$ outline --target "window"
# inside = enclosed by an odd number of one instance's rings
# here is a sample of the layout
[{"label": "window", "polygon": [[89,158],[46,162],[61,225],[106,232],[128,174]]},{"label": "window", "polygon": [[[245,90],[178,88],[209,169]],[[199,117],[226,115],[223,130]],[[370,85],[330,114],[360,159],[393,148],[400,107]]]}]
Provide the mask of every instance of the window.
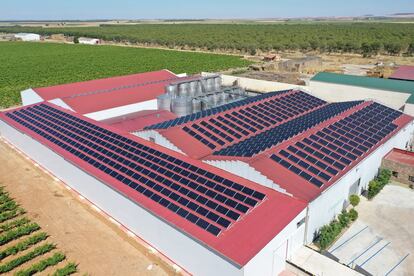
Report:
[{"label": "window", "polygon": [[408,178],[410,182],[414,182],[414,176],[409,176]]},{"label": "window", "polygon": [[392,176],[396,178],[398,178],[398,172],[394,171],[392,171]]},{"label": "window", "polygon": [[306,219],[306,217],[305,217],[298,222],[297,223],[297,228],[298,228],[305,223]]}]

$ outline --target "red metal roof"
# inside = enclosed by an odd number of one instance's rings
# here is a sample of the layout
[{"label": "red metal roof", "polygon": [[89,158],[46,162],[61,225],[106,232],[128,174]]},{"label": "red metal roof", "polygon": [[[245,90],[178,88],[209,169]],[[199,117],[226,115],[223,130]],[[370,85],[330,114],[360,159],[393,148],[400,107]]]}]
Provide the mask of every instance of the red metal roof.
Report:
[{"label": "red metal roof", "polygon": [[[215,149],[224,149],[244,142],[247,147],[255,144],[246,142],[260,135],[270,135],[269,130],[276,130],[280,127],[299,117],[306,116],[313,111],[317,112],[330,106],[325,103],[295,115],[289,114],[291,110],[283,106],[283,112],[287,117],[283,120],[263,128],[262,130],[256,129],[251,133],[246,127],[260,126],[258,119],[263,118],[263,113],[253,114],[253,107],[273,101],[278,105],[283,98],[297,99],[292,106],[298,110],[301,105],[298,91],[291,92],[220,112],[209,116],[169,128],[156,130],[189,156],[196,159],[211,160],[239,160],[245,162],[280,186],[295,197],[308,201],[315,199],[319,194],[337,181],[373,151],[412,120],[413,118],[400,112],[373,102],[355,102],[351,108],[345,109],[336,115],[296,135],[250,157],[236,154],[232,156],[224,154],[217,155]],[[387,124],[394,124],[389,127],[394,129],[384,129],[387,134],[384,138],[374,131],[354,126],[346,127],[349,121],[362,112],[373,112],[364,116],[361,122],[368,123],[374,127],[380,125],[379,121],[390,118]],[[302,177],[279,164],[274,160],[285,159],[284,155],[290,156],[303,166],[310,166],[306,169],[302,169]],[[323,148],[323,151],[330,150],[335,158],[321,160],[320,153],[328,155],[324,152],[316,153],[319,157],[311,155],[297,147],[296,144],[305,142],[312,144],[308,150],[317,150]],[[234,141],[230,142],[223,138],[216,129],[212,128],[207,124],[211,124],[225,134],[231,136]],[[235,115],[226,122],[221,121],[217,118],[224,117],[226,113]],[[214,125],[214,120],[219,121],[229,129],[225,130],[221,127]],[[240,112],[248,110],[250,121],[246,121],[246,116],[242,120],[243,114]],[[237,118],[248,124],[245,128],[241,123],[236,121]],[[230,132],[238,133],[242,138],[238,139]],[[243,135],[239,129],[247,130],[247,134]],[[221,139],[225,142],[220,145],[216,139]],[[214,144],[215,150],[209,147],[208,143]],[[322,169],[315,166],[318,161]],[[306,155],[310,156],[309,160],[304,160]],[[183,128],[190,128],[192,132],[187,131]],[[275,119],[275,111],[271,110],[273,115]],[[378,119],[375,123],[368,121]],[[262,111],[261,107],[255,111]],[[358,138],[348,138],[354,136]],[[334,162],[336,167],[332,167]]]},{"label": "red metal roof", "polygon": [[414,166],[414,152],[412,152],[404,150],[394,148],[383,158],[386,160],[388,160],[403,164],[410,166]]},{"label": "red metal roof", "polygon": [[105,124],[106,124],[123,131],[128,132],[132,132],[140,130],[147,126],[163,122],[169,120],[177,118],[176,114],[165,110],[145,110],[137,112],[128,114],[124,116],[117,117],[106,120],[100,121]]},{"label": "red metal roof", "polygon": [[399,66],[397,70],[388,78],[392,79],[405,80],[410,81],[414,81],[414,66]]},{"label": "red metal roof", "polygon": [[261,100],[237,107],[228,109],[218,113],[169,128],[156,130],[188,155],[196,159],[202,158],[212,154],[215,152],[248,139],[256,135],[315,110],[327,104],[323,101],[301,91],[291,90],[284,93],[275,95],[271,97],[267,97]]},{"label": "red metal roof", "polygon": [[[116,129],[56,106],[49,103],[44,103],[15,109],[0,113],[0,118],[11,126],[35,139],[80,168],[110,186],[163,220],[184,232],[200,242],[241,267],[245,265],[250,260],[306,207],[306,203],[260,185],[162,147],[130,134],[121,133]],[[148,152],[147,161],[136,163],[143,167],[153,163],[158,166],[166,165],[156,159],[167,157],[176,160],[175,166],[182,163],[180,173],[184,170],[184,163],[206,172],[205,177],[211,177],[216,181],[220,178],[245,187],[240,191],[244,193],[255,191],[264,194],[265,198],[234,222],[227,228],[223,228],[218,236],[213,235],[174,212],[144,195],[123,182],[128,176],[119,169],[111,168],[119,174],[124,176],[121,181],[113,175],[98,169],[95,163],[100,163],[95,155],[90,155],[87,141],[95,145],[106,145],[106,151],[118,153],[122,151],[130,152],[122,156],[125,160],[134,152]],[[68,143],[72,139],[77,139],[84,149],[75,146],[76,149],[84,152],[83,156],[91,156],[87,159],[81,158],[68,150],[76,144]],[[115,141],[110,144],[97,142],[106,135]],[[106,164],[120,162],[119,159],[109,159]],[[195,194],[199,194],[202,190],[186,188]],[[74,131],[75,136],[67,136],[68,131]],[[126,145],[122,146],[123,143],[138,144],[132,147]],[[84,138],[70,138],[82,134]],[[143,174],[142,170],[137,170],[135,174]],[[231,190],[229,185],[223,188]],[[147,167],[147,171],[152,170],[152,167]],[[59,119],[61,115],[66,119]],[[154,177],[153,182],[158,180]],[[200,176],[194,178],[199,180]]]},{"label": "red metal roof", "polygon": [[[410,116],[403,114],[393,121],[397,127],[377,143],[371,147],[367,146],[368,150],[361,155],[356,155],[357,159],[353,161],[349,158],[352,162],[349,164],[344,163],[336,158],[330,158],[343,165],[343,169],[334,168],[339,172],[335,175],[328,172],[319,168],[318,169],[332,177],[328,181],[324,180],[308,170],[307,172],[310,176],[315,177],[322,182],[322,187],[318,187],[307,180],[271,159],[272,155],[275,155],[284,158],[280,153],[282,150],[286,151],[308,165],[315,167],[315,160],[308,160],[297,154],[287,149],[292,146],[294,151],[299,150],[303,152],[326,165],[332,167],[332,164],[323,160],[318,157],[298,148],[298,142],[303,144],[304,139],[311,141],[309,137],[318,133],[324,133],[325,130],[332,131],[332,126],[344,119],[350,118],[350,116],[363,109],[372,105],[374,102],[366,102],[321,124],[314,128],[288,140],[250,160],[249,161],[250,165],[276,183],[288,192],[297,197],[307,201],[311,201],[317,197],[320,193],[338,181],[344,175],[390,138],[396,133],[414,119]],[[317,142],[314,143],[308,148],[321,152],[320,147],[327,149],[332,149],[327,147],[331,140],[338,139],[330,135],[329,140],[323,138],[323,143]],[[335,137],[347,137],[334,130]],[[338,154],[342,159],[345,155]],[[345,149],[347,154],[352,152]],[[344,150],[344,148],[338,146],[338,148]],[[331,151],[337,153],[336,149]],[[351,135],[356,135],[349,132],[347,132]],[[355,140],[347,139],[353,142]]]},{"label": "red metal roof", "polygon": [[41,88],[32,89],[40,95],[44,100],[50,100],[58,98],[62,99],[65,103],[75,111],[82,114],[86,114],[113,108],[155,99],[158,96],[165,93],[165,86],[180,79],[179,77],[167,70],[143,73],[124,76],[101,79],[53,86]]}]

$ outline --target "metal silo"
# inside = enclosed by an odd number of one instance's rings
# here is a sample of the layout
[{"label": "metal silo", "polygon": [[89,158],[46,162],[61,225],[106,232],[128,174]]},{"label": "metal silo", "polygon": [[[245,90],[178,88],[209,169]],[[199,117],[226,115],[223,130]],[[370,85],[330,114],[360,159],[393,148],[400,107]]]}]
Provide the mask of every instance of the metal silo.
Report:
[{"label": "metal silo", "polygon": [[222,85],[222,81],[221,76],[218,76],[214,78],[214,86],[216,91],[220,90]]},{"label": "metal silo", "polygon": [[198,95],[197,86],[197,82],[195,81],[193,81],[189,83],[189,95],[193,97]]},{"label": "metal silo", "polygon": [[199,81],[196,81],[196,95],[202,95],[203,93],[203,85],[201,80],[197,80]]},{"label": "metal silo", "polygon": [[171,111],[171,101],[172,97],[171,96],[167,94],[164,94],[157,97],[157,105],[159,110],[166,110]]},{"label": "metal silo", "polygon": [[193,99],[192,102],[192,113],[200,112],[202,109],[202,107],[201,100],[197,99]]},{"label": "metal silo", "polygon": [[213,103],[212,104],[212,100],[211,96],[208,96],[201,98],[202,106],[202,110],[205,110],[211,108]]},{"label": "metal silo", "polygon": [[179,95],[179,96],[184,97],[188,96],[189,94],[189,87],[188,83],[181,83],[178,85]]},{"label": "metal silo", "polygon": [[179,96],[172,100],[172,112],[176,114],[177,116],[181,117],[192,113],[192,99],[187,97],[183,97]]},{"label": "metal silo", "polygon": [[178,91],[177,85],[171,84],[169,85],[167,85],[165,89],[166,93],[167,94],[171,96],[171,98],[173,98],[177,96],[177,91],[178,93],[177,89]]},{"label": "metal silo", "polygon": [[223,92],[220,94],[221,98],[221,102],[224,104],[228,102],[229,98],[229,94],[225,92]]}]

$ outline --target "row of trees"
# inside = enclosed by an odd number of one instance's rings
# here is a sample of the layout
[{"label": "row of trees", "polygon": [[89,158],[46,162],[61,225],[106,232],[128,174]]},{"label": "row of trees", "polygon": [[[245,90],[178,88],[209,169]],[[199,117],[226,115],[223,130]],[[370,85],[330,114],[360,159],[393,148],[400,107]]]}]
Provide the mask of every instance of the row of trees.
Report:
[{"label": "row of trees", "polygon": [[63,33],[70,36],[88,36],[100,38],[109,41],[140,43],[163,46],[173,48],[177,47],[200,48],[208,50],[224,50],[245,52],[279,50],[302,50],[307,51],[359,53],[366,55],[371,55],[382,53],[393,55],[405,54],[414,55],[414,29],[411,24],[367,23],[315,23],[313,24],[271,24],[267,25],[235,24],[150,24],[124,26],[104,25],[100,27],[62,28],[38,28],[16,27],[0,28],[0,32],[35,32],[48,35],[55,33]]}]

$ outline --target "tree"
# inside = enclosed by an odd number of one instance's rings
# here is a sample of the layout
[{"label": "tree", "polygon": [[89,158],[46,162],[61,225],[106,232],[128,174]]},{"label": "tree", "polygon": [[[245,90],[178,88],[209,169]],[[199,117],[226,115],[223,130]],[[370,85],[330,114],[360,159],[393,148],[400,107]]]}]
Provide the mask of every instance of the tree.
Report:
[{"label": "tree", "polygon": [[76,35],[74,38],[74,43],[77,44],[79,43],[79,39]]},{"label": "tree", "polygon": [[411,56],[414,55],[414,42],[411,42],[408,47],[407,52],[407,54]]},{"label": "tree", "polygon": [[359,204],[360,200],[359,196],[354,194],[352,195],[350,195],[349,200],[351,205],[355,207]]}]

